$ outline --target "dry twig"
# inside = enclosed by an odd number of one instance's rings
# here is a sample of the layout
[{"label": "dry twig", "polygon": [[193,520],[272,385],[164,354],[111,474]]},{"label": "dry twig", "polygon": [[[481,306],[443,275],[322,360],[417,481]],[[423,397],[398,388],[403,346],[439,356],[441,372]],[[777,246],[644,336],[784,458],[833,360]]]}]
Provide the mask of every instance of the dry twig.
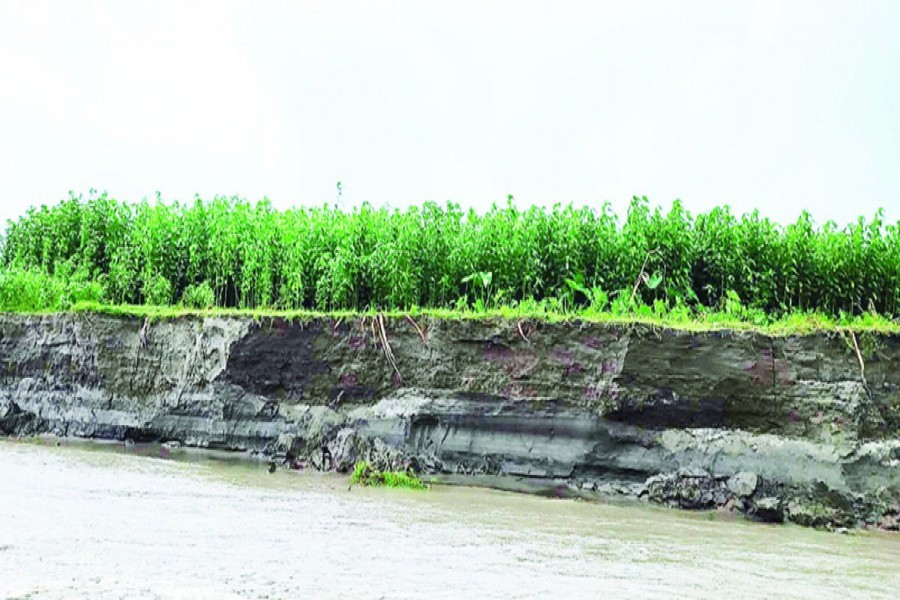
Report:
[{"label": "dry twig", "polygon": [[645,283],[648,281],[648,276],[645,271],[648,263],[651,256],[659,252],[659,247],[649,251],[645,257],[644,261],[641,268],[634,285],[631,296],[631,301],[633,302],[637,291],[642,281]]}]

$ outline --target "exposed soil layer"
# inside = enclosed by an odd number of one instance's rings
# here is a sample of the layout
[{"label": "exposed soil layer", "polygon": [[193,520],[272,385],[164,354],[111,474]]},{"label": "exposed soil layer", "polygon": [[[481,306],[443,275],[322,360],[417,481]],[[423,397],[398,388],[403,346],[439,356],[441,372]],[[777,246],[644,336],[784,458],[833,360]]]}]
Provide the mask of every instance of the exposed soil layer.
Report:
[{"label": "exposed soil layer", "polygon": [[164,441],[204,447],[259,450],[293,466],[346,470],[360,459],[384,469],[410,465],[423,473],[457,479],[545,482],[547,488],[578,495],[623,494],[683,508],[729,508],[760,519],[824,526],[871,525],[896,529],[900,520],[900,337],[875,334],[826,333],[797,337],[771,337],[756,333],[714,332],[701,333],[596,324],[418,319],[288,320],[212,317],[154,321],[89,314],[45,316],[0,315],[0,435],[51,435]]}]

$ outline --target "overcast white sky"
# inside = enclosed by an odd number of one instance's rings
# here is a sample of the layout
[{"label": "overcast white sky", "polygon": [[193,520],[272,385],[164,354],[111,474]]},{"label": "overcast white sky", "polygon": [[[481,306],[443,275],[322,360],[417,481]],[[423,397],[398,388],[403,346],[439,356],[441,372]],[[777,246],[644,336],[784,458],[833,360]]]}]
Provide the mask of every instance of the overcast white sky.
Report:
[{"label": "overcast white sky", "polygon": [[343,182],[345,206],[364,201],[399,206],[431,199],[484,207],[513,193],[519,204],[565,202],[594,205],[608,199],[620,210],[634,194],[665,205],[680,197],[693,212],[728,202],[738,213],[757,208],[778,220],[791,220],[805,207],[821,222],[831,218],[843,223],[884,206],[890,219],[900,219],[900,1],[792,2],[545,2],[185,2],[53,2],[0,0],[0,219],[17,216],[31,205],[58,201],[70,191],[106,190],[120,199],[138,200],[159,191],[168,199],[235,194],[255,199],[266,195],[279,207],[335,201],[337,180]]}]

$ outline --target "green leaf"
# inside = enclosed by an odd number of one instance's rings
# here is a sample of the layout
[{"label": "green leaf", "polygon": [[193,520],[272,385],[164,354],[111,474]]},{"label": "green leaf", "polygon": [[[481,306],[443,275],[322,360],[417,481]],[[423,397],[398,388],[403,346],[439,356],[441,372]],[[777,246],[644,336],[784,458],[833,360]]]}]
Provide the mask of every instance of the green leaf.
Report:
[{"label": "green leaf", "polygon": [[652,290],[657,288],[661,284],[663,280],[663,275],[657,271],[645,281],[648,288]]}]

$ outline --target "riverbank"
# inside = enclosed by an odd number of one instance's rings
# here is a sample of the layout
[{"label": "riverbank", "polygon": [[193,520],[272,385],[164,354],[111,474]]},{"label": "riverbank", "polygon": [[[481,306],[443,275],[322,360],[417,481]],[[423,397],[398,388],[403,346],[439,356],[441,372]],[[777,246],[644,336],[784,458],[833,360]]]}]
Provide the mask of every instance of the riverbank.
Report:
[{"label": "riverbank", "polygon": [[259,452],[286,466],[346,472],[362,459],[381,469],[412,468],[429,477],[540,489],[549,494],[633,498],[690,509],[724,508],[766,521],[786,520],[819,527],[899,527],[900,497],[900,336],[892,332],[831,330],[801,335],[776,335],[755,331],[693,331],[636,324],[501,318],[457,319],[428,316],[269,318],[215,315],[156,318],[78,312],[65,315],[0,315],[0,434],[18,436],[43,434],[117,440],[160,441],[198,447]]}]

